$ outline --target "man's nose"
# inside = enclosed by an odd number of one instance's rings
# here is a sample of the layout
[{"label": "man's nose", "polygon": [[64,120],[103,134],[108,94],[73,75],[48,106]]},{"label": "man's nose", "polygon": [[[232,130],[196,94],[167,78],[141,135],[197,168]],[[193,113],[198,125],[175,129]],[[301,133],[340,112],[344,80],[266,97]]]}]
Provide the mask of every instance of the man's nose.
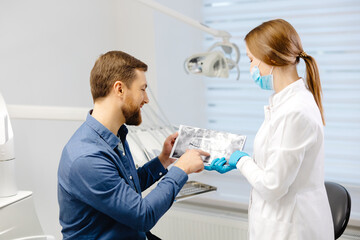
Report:
[{"label": "man's nose", "polygon": [[149,99],[147,93],[145,93],[144,102],[144,104],[148,104],[149,103]]}]

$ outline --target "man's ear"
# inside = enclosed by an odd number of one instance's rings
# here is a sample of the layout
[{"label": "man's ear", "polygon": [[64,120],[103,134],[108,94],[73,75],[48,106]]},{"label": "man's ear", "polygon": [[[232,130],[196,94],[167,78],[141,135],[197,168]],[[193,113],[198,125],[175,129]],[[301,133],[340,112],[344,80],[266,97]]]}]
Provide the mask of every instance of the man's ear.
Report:
[{"label": "man's ear", "polygon": [[125,86],[123,82],[119,81],[116,81],[113,85],[113,89],[116,95],[120,96],[123,95]]}]

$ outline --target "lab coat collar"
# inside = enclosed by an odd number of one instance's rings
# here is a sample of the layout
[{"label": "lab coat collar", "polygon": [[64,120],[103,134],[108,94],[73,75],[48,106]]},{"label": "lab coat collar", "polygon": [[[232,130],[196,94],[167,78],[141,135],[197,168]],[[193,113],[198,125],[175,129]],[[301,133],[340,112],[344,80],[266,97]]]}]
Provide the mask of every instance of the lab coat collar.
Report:
[{"label": "lab coat collar", "polygon": [[269,101],[269,105],[270,109],[271,109],[278,106],[283,102],[287,100],[292,94],[293,93],[297,91],[302,89],[306,89],[306,87],[303,79],[301,77],[300,79],[290,84],[283,89],[281,91],[270,96]]},{"label": "lab coat collar", "polygon": [[[108,143],[111,148],[113,149],[119,145],[120,139],[116,136],[107,128],[103,125],[97,120],[93,117],[91,116],[92,110],[90,110],[87,116],[86,121],[85,123],[91,127],[104,141]],[[124,125],[119,129],[119,133],[125,130],[121,130]],[[126,126],[125,129],[127,132]],[[121,136],[120,133],[119,136]]]}]

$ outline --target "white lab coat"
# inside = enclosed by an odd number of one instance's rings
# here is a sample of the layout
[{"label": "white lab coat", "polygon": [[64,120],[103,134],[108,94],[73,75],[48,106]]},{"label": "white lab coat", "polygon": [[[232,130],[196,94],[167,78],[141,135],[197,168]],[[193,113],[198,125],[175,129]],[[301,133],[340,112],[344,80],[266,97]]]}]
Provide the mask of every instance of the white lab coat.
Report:
[{"label": "white lab coat", "polygon": [[329,240],[334,239],[334,233],[331,212],[324,184],[324,153],[323,126],[320,113],[312,94],[307,89],[303,80],[299,79],[278,93],[271,96],[269,106],[265,106],[265,119],[255,138],[253,158],[244,157],[238,162],[237,167],[247,179],[251,185],[252,189],[249,206],[249,240]]}]

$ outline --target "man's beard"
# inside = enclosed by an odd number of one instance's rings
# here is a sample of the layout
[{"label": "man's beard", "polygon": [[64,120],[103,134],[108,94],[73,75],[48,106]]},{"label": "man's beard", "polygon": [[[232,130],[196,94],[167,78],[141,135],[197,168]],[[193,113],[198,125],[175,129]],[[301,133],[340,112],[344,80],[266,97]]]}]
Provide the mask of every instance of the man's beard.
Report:
[{"label": "man's beard", "polygon": [[125,118],[125,124],[129,125],[133,125],[137,126],[141,124],[142,121],[140,108],[135,106],[134,105],[132,100],[128,100],[130,101],[126,101],[125,104],[122,109],[123,114]]}]

